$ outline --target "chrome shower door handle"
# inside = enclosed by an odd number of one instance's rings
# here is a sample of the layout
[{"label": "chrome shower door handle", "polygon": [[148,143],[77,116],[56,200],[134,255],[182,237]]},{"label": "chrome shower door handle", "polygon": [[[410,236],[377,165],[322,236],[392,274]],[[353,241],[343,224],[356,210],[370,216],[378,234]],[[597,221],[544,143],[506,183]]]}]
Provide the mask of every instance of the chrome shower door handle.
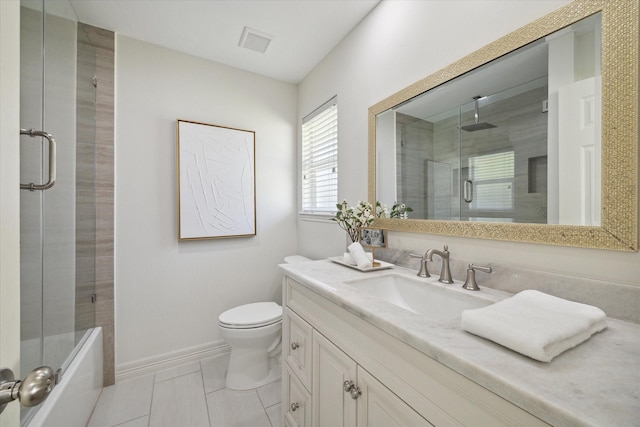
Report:
[{"label": "chrome shower door handle", "polygon": [[473,183],[471,180],[467,179],[463,181],[463,197],[465,202],[470,203],[473,201]]},{"label": "chrome shower door handle", "polygon": [[0,413],[4,410],[5,406],[11,401],[18,400],[23,406],[28,407],[36,406],[45,400],[53,389],[56,383],[56,378],[53,369],[47,366],[43,366],[35,369],[28,374],[23,381],[14,379],[13,372],[9,369],[0,369]]},{"label": "chrome shower door handle", "polygon": [[43,184],[36,184],[32,183],[26,184],[20,184],[20,189],[27,189],[31,191],[40,190],[46,190],[50,188],[55,184],[56,178],[56,142],[52,135],[43,131],[38,131],[34,129],[20,129],[20,135],[28,135],[32,137],[43,137],[48,140],[49,150],[49,178],[47,182]]}]

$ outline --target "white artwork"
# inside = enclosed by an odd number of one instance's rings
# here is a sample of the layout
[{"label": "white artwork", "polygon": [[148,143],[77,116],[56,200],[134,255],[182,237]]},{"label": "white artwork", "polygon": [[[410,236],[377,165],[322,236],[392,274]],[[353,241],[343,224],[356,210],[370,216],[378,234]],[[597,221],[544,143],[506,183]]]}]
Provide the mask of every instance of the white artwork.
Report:
[{"label": "white artwork", "polygon": [[179,240],[256,236],[255,201],[255,132],[186,121],[177,120],[178,188],[178,223]]}]

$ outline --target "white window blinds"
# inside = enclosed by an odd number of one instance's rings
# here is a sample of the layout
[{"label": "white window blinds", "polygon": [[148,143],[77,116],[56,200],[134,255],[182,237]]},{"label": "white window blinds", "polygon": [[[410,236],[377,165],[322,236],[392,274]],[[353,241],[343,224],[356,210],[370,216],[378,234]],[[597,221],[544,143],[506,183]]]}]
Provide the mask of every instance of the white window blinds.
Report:
[{"label": "white window blinds", "polygon": [[514,205],[514,194],[513,190],[514,180],[514,151],[499,153],[469,158],[470,175],[475,187],[475,192],[471,208],[473,209],[495,211],[505,211],[512,210]]},{"label": "white window blinds", "polygon": [[338,148],[338,134],[337,97],[334,97],[302,120],[302,212],[312,214],[329,214],[336,211],[338,178],[337,164]]}]

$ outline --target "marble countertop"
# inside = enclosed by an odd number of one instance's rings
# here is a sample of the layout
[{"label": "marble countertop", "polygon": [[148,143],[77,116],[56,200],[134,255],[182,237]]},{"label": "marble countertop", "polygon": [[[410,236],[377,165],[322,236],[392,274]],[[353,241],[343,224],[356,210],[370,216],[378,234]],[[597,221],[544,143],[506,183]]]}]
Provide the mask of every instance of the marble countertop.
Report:
[{"label": "marble countertop", "polygon": [[[640,325],[607,317],[608,327],[585,342],[561,354],[548,363],[536,361],[492,342],[461,330],[459,319],[444,321],[433,321],[357,290],[345,282],[356,279],[394,273],[415,277],[415,271],[397,267],[392,269],[364,273],[327,260],[279,265],[283,273],[315,292],[498,395],[554,426],[640,426]],[[511,295],[497,290],[484,288],[477,295],[496,301]],[[456,281],[451,285],[441,285],[458,289],[463,282]]]}]

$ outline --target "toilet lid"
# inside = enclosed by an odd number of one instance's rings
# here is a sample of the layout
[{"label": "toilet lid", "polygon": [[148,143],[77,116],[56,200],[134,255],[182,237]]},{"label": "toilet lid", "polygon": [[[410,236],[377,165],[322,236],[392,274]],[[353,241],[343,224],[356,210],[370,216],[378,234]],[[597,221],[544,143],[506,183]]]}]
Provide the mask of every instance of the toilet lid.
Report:
[{"label": "toilet lid", "polygon": [[280,321],[282,317],[282,307],[274,302],[260,302],[258,303],[253,303],[240,306],[230,309],[222,313],[219,317],[219,323],[227,327],[246,328],[257,327],[269,325]]}]

